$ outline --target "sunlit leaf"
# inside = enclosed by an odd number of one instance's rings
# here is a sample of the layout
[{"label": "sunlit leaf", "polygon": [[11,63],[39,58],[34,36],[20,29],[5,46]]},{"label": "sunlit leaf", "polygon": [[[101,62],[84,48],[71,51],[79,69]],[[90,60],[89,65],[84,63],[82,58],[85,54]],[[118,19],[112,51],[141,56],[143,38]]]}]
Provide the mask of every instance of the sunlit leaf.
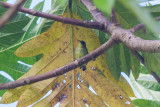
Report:
[{"label": "sunlit leaf", "polygon": [[[6,25],[5,26],[1,31],[2,34],[0,35],[1,41],[0,41],[1,43],[0,52],[2,52],[11,48],[16,47],[16,46],[21,44],[32,38],[40,33],[40,28],[39,28],[37,23],[38,17],[34,16],[32,16],[29,18],[24,14],[20,14],[17,16],[10,22]],[[44,2],[40,2],[34,9],[40,11],[44,8],[43,7]],[[19,37],[16,37],[17,36]]]},{"label": "sunlit leaf", "polygon": [[[134,96],[132,90],[124,78],[121,77],[118,82],[114,79],[107,67],[105,63],[105,55],[102,55],[96,59],[88,63],[86,71],[81,71],[83,70],[78,68],[63,75],[29,85],[10,90],[7,91],[2,98],[1,102],[6,103],[10,103],[18,100],[18,106],[27,106],[37,101],[41,98],[50,90],[53,92],[47,97],[41,101],[40,101],[34,106],[38,105],[53,106],[59,102],[60,104],[64,106],[68,104],[72,101],[77,106],[80,104],[86,104],[91,105],[96,104],[98,107],[102,102],[104,106],[104,100],[108,105],[113,106],[117,105],[122,106],[133,106],[128,95],[121,89],[123,89],[132,96]],[[43,53],[43,57],[36,63],[33,66],[26,74],[19,78],[20,79],[35,75],[44,73],[50,71],[67,64],[72,62],[72,55],[74,55],[72,52],[72,45],[70,42],[70,37],[71,31],[69,25],[58,22],[55,22],[50,29],[28,42],[21,46],[15,53],[17,55],[21,57],[25,57],[34,56]],[[100,46],[100,42],[94,32],[90,29],[74,26],[73,25],[74,43],[75,48],[79,41],[84,41],[89,52],[93,51],[95,49]],[[88,88],[88,84],[95,90],[98,95],[93,95]],[[73,15],[73,17],[79,19],[77,16]],[[90,96],[95,96],[96,98],[94,99]],[[79,94],[84,91],[85,94]],[[122,84],[126,84],[124,88]],[[68,14],[63,15],[66,17]],[[85,88],[86,90],[81,90]],[[101,71],[101,73],[98,72]],[[130,102],[128,103],[125,102]]]},{"label": "sunlit leaf", "polygon": [[134,99],[136,100],[132,100],[135,106],[138,107],[159,107],[160,106],[160,102],[151,100],[139,99]]},{"label": "sunlit leaf", "polygon": [[31,67],[31,65],[35,63],[35,59],[34,57],[28,58],[21,58],[14,55],[14,51],[18,48],[16,47],[9,50],[5,51],[1,53],[0,54],[0,71],[3,71],[7,73],[12,76],[13,79],[15,80],[26,73]]},{"label": "sunlit leaf", "polygon": [[159,91],[155,91],[148,89],[147,89],[140,84],[136,81],[135,80],[131,72],[130,78],[131,82],[134,87],[138,92],[138,95],[137,96],[144,99],[149,100],[151,99],[155,101],[160,101],[159,96],[160,98],[160,92]]},{"label": "sunlit leaf", "polygon": [[156,81],[158,80],[155,80],[153,76],[149,74],[141,74],[139,78],[138,77],[137,82],[146,88],[149,89],[156,91],[160,91],[160,84]]}]

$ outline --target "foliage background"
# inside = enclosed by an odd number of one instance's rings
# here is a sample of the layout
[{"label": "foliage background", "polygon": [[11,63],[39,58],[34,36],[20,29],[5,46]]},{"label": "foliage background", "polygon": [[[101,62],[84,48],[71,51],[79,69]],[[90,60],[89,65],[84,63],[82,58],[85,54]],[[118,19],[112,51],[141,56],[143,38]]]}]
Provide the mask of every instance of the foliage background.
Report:
[{"label": "foliage background", "polygon": [[[5,29],[0,32],[5,34],[3,35],[8,35],[14,37],[10,38],[11,42],[4,45],[9,45],[5,48],[1,49],[2,52],[0,56],[4,58],[3,61],[0,61],[1,69],[5,70],[5,72],[12,76],[13,79],[9,79],[8,77],[3,76],[4,72],[0,72],[0,76],[3,81],[7,82],[15,80],[29,70],[31,66],[32,65],[38,60],[40,56],[37,56],[29,58],[24,58],[20,59],[15,57],[15,55],[13,58],[13,52],[20,46],[16,44],[21,43],[26,41],[32,38],[30,35],[35,36],[39,34],[49,28],[49,26],[54,22],[43,19],[39,19],[33,16],[29,15],[30,19],[23,14],[18,14],[20,15],[11,21],[17,20],[16,21],[15,23],[9,23]],[[122,67],[122,71],[125,71],[125,75],[123,72],[122,74],[127,78],[129,74],[130,76],[130,80],[129,77],[128,80],[132,85],[135,89],[134,89],[136,93],[139,98],[142,98],[143,102],[146,102],[142,105],[151,104],[155,104],[159,105],[160,100],[158,99],[160,95],[158,91],[160,91],[160,87],[153,78],[146,70],[141,64],[140,69],[141,74],[136,82],[134,78],[133,79],[133,75],[138,77],[139,73],[131,74],[131,75],[130,74],[130,70],[127,69],[130,69],[125,67],[125,63],[130,61],[125,60],[121,56],[121,59],[117,58],[113,56],[109,56],[109,58],[115,58],[116,61],[115,61],[114,65],[118,65],[114,67],[118,69],[115,71],[120,73],[117,73],[112,72],[112,73],[117,79],[121,74],[120,67]],[[127,15],[124,15],[123,11],[123,7],[122,6],[122,10],[119,10],[118,15],[119,20],[124,20],[127,22],[122,26],[128,28],[132,27],[138,23],[140,23],[136,21],[132,21],[135,20],[131,18],[135,17],[132,13],[128,12]],[[38,10],[44,11],[50,13],[59,14],[62,12],[61,9],[52,11],[46,11],[50,8],[47,8],[50,0],[45,0],[45,5],[42,1],[40,5],[36,7],[34,2],[30,8],[34,8]],[[155,35],[151,37],[149,35],[153,33],[149,32],[146,32],[144,36],[141,31],[136,34],[140,35],[144,38],[151,39],[156,39],[160,38],[156,35],[157,30],[152,31],[156,34]],[[155,17],[159,11],[159,5],[155,6],[150,6],[152,7],[148,9],[149,13],[150,11]],[[152,59],[159,58],[159,54],[155,54],[141,53],[145,56],[148,56],[146,60]],[[103,34],[103,32],[98,32],[97,30],[97,35],[99,35],[99,37],[102,43],[105,42],[103,37],[105,36],[106,41],[108,39],[108,35]],[[154,65],[150,66],[151,62],[148,62],[149,68],[150,69],[154,68],[156,72],[160,68]],[[125,50],[125,48],[123,45],[119,45],[118,48],[121,47],[118,51],[122,53],[123,50],[124,49]],[[25,32],[20,28],[25,26],[30,20],[30,24],[24,29],[28,32]],[[14,38],[15,36],[19,36],[21,38],[22,35],[22,40],[20,41],[16,41]],[[16,29],[12,29],[10,32],[10,27],[14,26],[18,25],[16,24],[20,25],[20,27]],[[9,72],[11,69],[22,71],[23,68],[23,72],[19,72],[13,73],[14,72]],[[84,15],[84,19],[92,20],[91,19],[91,17],[87,15]],[[108,52],[114,53],[117,55],[118,52],[113,51],[118,49],[113,49]],[[138,100],[134,100],[135,104],[139,104],[140,100],[136,99]],[[110,10],[108,8],[106,11],[106,17],[108,13],[109,14]],[[10,68],[5,67],[6,64],[10,64]],[[153,3],[151,2],[143,5],[150,5]],[[16,66],[13,67],[12,63],[17,63]],[[105,7],[101,6],[103,7],[99,9],[105,10]],[[147,22],[149,19],[144,20],[146,21],[148,25],[151,24]],[[128,50],[126,50],[127,51],[123,52],[125,54],[127,54]],[[7,106],[8,107],[10,105],[2,105],[3,107]],[[121,66],[119,66],[120,64],[118,63],[123,62]],[[10,62],[7,61],[8,57],[10,60]],[[3,92],[1,90],[0,94],[2,95]],[[97,6],[102,4],[97,3]],[[125,56],[127,56],[131,54],[129,53]],[[153,64],[155,61],[151,60]],[[23,19],[23,23],[21,24],[22,19]],[[5,60],[5,55],[7,55],[6,59]],[[27,8],[30,5],[26,5]],[[136,15],[140,14],[142,13],[137,13]],[[5,41],[1,41],[2,44]],[[112,62],[108,62],[109,65]],[[129,17],[124,17],[122,16],[127,16]],[[150,27],[147,28],[150,29]],[[7,31],[4,30],[7,29]],[[146,36],[147,33],[148,36]],[[115,3],[110,3],[113,4]],[[17,42],[14,44],[13,43]],[[128,59],[131,60],[133,59]]]}]

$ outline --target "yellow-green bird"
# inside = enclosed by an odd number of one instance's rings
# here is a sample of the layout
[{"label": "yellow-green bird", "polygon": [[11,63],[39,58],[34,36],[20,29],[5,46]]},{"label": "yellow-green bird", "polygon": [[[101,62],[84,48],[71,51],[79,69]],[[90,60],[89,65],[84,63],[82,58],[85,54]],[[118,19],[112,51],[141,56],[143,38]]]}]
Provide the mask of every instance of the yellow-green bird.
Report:
[{"label": "yellow-green bird", "polygon": [[[78,59],[88,54],[88,51],[86,47],[86,43],[83,41],[79,41],[78,45],[75,51],[75,55],[76,59]],[[87,70],[86,69],[86,65],[88,64],[85,64],[81,66],[80,69],[82,68],[83,71]]]}]

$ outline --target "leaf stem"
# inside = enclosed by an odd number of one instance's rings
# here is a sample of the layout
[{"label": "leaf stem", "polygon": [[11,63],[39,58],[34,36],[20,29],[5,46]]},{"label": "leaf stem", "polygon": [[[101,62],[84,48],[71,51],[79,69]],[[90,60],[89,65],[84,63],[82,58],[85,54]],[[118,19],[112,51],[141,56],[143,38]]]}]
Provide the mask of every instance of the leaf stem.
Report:
[{"label": "leaf stem", "polygon": [[[73,25],[70,25],[70,32],[71,32],[70,36],[71,40],[72,52],[72,61],[76,60],[75,59],[74,50],[74,36],[73,29]],[[74,91],[75,87],[75,69],[73,69],[72,72],[72,79],[73,77],[72,86],[72,95],[73,107],[75,107],[75,97],[74,99],[75,93],[75,89]],[[69,14],[70,15],[69,18],[72,18],[72,0],[69,0],[68,4]]]}]

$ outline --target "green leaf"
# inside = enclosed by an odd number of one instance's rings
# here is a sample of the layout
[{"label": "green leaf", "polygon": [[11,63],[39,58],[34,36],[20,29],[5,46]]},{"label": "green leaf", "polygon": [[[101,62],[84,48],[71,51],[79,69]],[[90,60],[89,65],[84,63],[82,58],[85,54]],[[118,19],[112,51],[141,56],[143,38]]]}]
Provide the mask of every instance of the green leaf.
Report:
[{"label": "green leaf", "polygon": [[28,8],[30,7],[32,0],[27,0],[23,5],[23,7]]},{"label": "green leaf", "polygon": [[148,12],[152,12],[150,13],[155,14],[155,12],[160,12],[160,5],[155,5],[153,6],[149,7],[151,6],[147,7],[146,7]]},{"label": "green leaf", "polygon": [[7,0],[0,0],[4,2],[9,1]]},{"label": "green leaf", "polygon": [[144,60],[148,70],[151,72],[152,71],[156,72],[160,72],[160,54],[158,53],[151,53],[143,52]]},{"label": "green leaf", "polygon": [[149,6],[153,6],[152,5],[149,1],[148,4]]},{"label": "green leaf", "polygon": [[115,78],[117,80],[118,80],[121,74],[120,61],[120,52],[119,45],[116,46],[112,48],[107,51],[107,64],[110,71]]},{"label": "green leaf", "polygon": [[155,81],[155,79],[152,75],[148,74],[141,74],[139,78],[138,77],[137,82],[146,88],[149,89],[156,91],[160,91],[160,85],[157,81],[156,79]]},{"label": "green leaf", "polygon": [[7,48],[12,46],[13,44],[17,44],[19,42],[19,38],[21,38],[24,33],[25,32],[21,29],[25,27],[24,26],[28,23],[30,19],[27,17],[23,15],[19,15],[21,14],[17,15],[18,16],[14,17],[12,21],[8,23],[1,29],[0,34],[0,52],[1,52]]},{"label": "green leaf", "polygon": [[135,79],[137,79],[139,76],[141,70],[140,69],[141,65],[140,67],[140,64],[139,60],[135,57],[137,56],[135,56],[130,53],[131,54],[130,57],[131,61],[131,65],[132,73]]},{"label": "green leaf", "polygon": [[[138,24],[143,22],[140,22],[140,19],[139,21],[137,17],[134,13],[134,12],[129,9],[125,7],[118,1],[117,0],[115,7],[117,14],[118,20],[121,26],[126,29],[129,29],[137,25]],[[156,37],[158,36],[156,35],[154,35],[147,27],[145,28],[144,28],[135,33],[135,35],[140,37],[144,39],[149,39],[153,40],[154,39],[160,39]],[[149,7],[151,6],[145,8],[149,9],[147,11],[148,13],[149,11],[152,15],[156,17],[157,16],[159,16],[159,12],[155,12],[155,11],[153,7],[156,7],[154,6]]]},{"label": "green leaf", "polygon": [[[130,79],[132,84],[136,91],[138,91],[139,95],[135,95],[138,96],[140,95],[140,99],[141,98],[149,100],[152,98],[152,100],[159,101],[160,101],[159,97],[160,99],[160,92],[159,91],[155,91],[148,89],[144,87],[136,81],[135,80],[132,73],[130,75]],[[138,92],[134,93],[137,94],[137,93]],[[141,74],[140,75],[141,77]]]},{"label": "green leaf", "polygon": [[25,73],[32,67],[29,65],[33,65],[35,63],[36,59],[34,57],[26,58],[21,58],[14,55],[14,51],[19,47],[15,47],[15,48],[10,49],[1,53],[0,54],[0,71],[3,71],[7,73],[15,80],[19,78],[21,76],[25,74],[23,73]]},{"label": "green leaf", "polygon": [[141,99],[134,99],[136,100],[132,100],[132,101],[136,107],[160,107],[160,102],[156,101],[149,100]]},{"label": "green leaf", "polygon": [[129,51],[127,47],[121,44],[120,45],[120,54],[121,68],[122,72],[123,72],[127,75],[129,76],[130,74],[130,67],[131,69],[130,60],[130,55]]},{"label": "green leaf", "polygon": [[96,7],[102,11],[103,12],[110,14],[113,6],[114,6],[115,0],[93,0],[93,2],[96,6]]},{"label": "green leaf", "polygon": [[[41,27],[38,23],[37,25],[37,21],[39,18],[35,16],[31,16],[29,15],[31,19],[29,19],[26,15],[22,14],[19,14],[21,15],[16,16],[12,21],[8,23],[9,24],[5,26],[1,31],[2,34],[0,36],[1,40],[0,38],[0,44],[1,42],[0,47],[1,45],[0,50],[1,48],[0,52],[2,52],[11,48],[16,47],[16,46],[21,44],[29,40],[35,36],[39,34],[42,26]],[[36,5],[37,6],[33,9],[40,11],[43,9],[44,1]],[[18,34],[20,35],[16,36],[18,32]],[[26,25],[27,23],[27,27]]]},{"label": "green leaf", "polygon": [[[30,15],[29,16],[31,19],[27,26],[24,28],[25,30],[26,31],[21,39],[22,43],[23,42],[27,40],[29,40],[34,37],[38,35],[39,33],[40,35],[40,32],[38,28],[39,28],[39,24],[37,24],[37,22],[39,18],[39,17],[34,16]],[[44,1],[43,1],[39,3],[33,8],[35,10],[42,11],[44,5]]]},{"label": "green leaf", "polygon": [[[46,13],[57,15],[62,15],[66,9],[68,2],[68,0],[52,0],[51,3],[51,9],[45,12]],[[44,24],[42,28],[41,32],[44,32],[49,29],[54,22],[53,20],[43,19],[42,18],[41,23],[43,23]]]},{"label": "green leaf", "polygon": [[132,11],[140,21],[144,23],[153,33],[154,31],[154,34],[156,34],[157,38],[160,32],[159,29],[160,29],[160,25],[153,19],[150,13],[148,13],[146,9],[139,6],[138,7],[138,2],[137,2],[134,0],[120,0],[121,3],[127,8],[132,10]]},{"label": "green leaf", "polygon": [[89,11],[88,12],[88,8],[87,10],[86,7],[78,0],[73,0],[72,7],[72,11],[78,15],[84,20],[92,20],[93,19]]},{"label": "green leaf", "polygon": [[107,41],[109,36],[107,36],[109,35],[104,32],[100,31],[99,31],[97,35],[99,36],[99,41],[100,39],[101,44],[103,44]]},{"label": "green leaf", "polygon": [[7,78],[0,74],[0,84],[7,83],[7,82],[11,82],[11,80]]},{"label": "green leaf", "polygon": [[141,65],[140,68],[140,73],[145,74],[150,74],[150,71],[149,73],[145,66]]}]

